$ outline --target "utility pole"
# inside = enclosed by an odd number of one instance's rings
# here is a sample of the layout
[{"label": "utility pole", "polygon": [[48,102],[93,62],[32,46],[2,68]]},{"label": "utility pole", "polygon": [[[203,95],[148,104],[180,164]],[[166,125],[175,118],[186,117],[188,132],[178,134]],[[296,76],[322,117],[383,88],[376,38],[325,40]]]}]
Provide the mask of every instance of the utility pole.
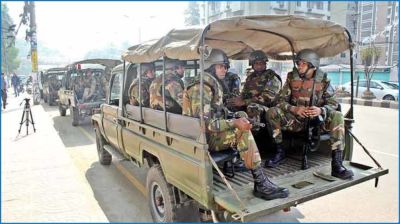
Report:
[{"label": "utility pole", "polygon": [[31,50],[32,74],[36,76],[31,78],[33,78],[33,101],[35,105],[39,104],[40,102],[40,93],[38,97],[39,90],[39,86],[38,83],[39,79],[38,68],[38,61],[37,44],[36,23],[35,6],[35,2],[33,1],[25,1],[25,5],[27,13],[29,13],[29,22],[30,20],[29,28],[30,28],[28,33],[27,33],[30,38]]}]

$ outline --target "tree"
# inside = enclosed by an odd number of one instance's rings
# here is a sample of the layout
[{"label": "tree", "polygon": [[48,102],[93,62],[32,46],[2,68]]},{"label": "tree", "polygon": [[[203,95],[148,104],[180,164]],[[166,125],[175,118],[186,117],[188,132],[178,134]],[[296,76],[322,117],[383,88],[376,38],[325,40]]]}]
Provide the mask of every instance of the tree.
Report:
[{"label": "tree", "polygon": [[188,7],[185,11],[184,13],[185,15],[185,24],[186,26],[199,25],[200,23],[200,12],[199,5],[198,3],[193,1],[188,3]]},{"label": "tree", "polygon": [[2,22],[2,45],[1,49],[2,63],[2,71],[8,72],[9,73],[14,72],[19,68],[20,62],[18,59],[18,55],[19,51],[18,50],[14,45],[14,32],[15,26],[9,14],[9,10],[6,4],[2,2],[1,6]]},{"label": "tree", "polygon": [[367,84],[367,89],[363,94],[362,98],[368,99],[372,99],[376,98],[372,92],[370,90],[370,85],[374,70],[375,70],[381,54],[381,50],[373,45],[370,45],[370,46],[361,50],[361,59],[364,66],[365,77]]}]

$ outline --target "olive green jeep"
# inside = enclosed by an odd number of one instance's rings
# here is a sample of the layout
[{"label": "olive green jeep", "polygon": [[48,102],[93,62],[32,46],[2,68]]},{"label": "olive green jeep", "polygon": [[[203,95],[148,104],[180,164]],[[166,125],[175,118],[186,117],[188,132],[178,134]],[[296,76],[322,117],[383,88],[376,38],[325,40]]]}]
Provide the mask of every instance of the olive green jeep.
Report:
[{"label": "olive green jeep", "polygon": [[[351,37],[345,28],[331,22],[294,16],[246,16],[215,21],[203,29],[193,29],[173,30],[157,41],[134,46],[122,55],[124,63],[113,69],[110,81],[110,90],[105,103],[100,106],[100,113],[92,115],[92,122],[96,135],[97,150],[100,163],[104,165],[111,165],[112,155],[125,158],[147,172],[146,184],[149,207],[155,222],[200,221],[210,219],[217,221],[250,221],[258,217],[295,206],[299,204],[352,186],[387,174],[388,170],[381,167],[376,168],[351,161],[353,144],[351,129],[354,121],[352,102],[345,116],[345,133],[346,139],[345,166],[354,172],[354,177],[350,180],[343,180],[331,176],[331,159],[329,142],[325,135],[319,135],[317,140],[306,155],[300,150],[305,143],[301,139],[289,137],[284,140],[288,151],[287,161],[276,168],[264,169],[265,174],[276,184],[289,189],[289,197],[267,201],[253,196],[253,180],[250,171],[237,171],[226,168],[226,164],[236,159],[233,149],[219,154],[212,153],[206,141],[204,118],[194,118],[139,106],[129,105],[128,90],[131,83],[137,76],[142,62],[156,62],[156,68],[162,67],[165,57],[183,60],[193,65],[188,71],[203,77],[204,57],[208,47],[223,49],[231,59],[246,59],[254,48],[262,49],[278,60],[292,59],[294,54],[304,48],[314,49],[323,57],[333,56],[348,49],[353,56]],[[259,141],[258,145],[261,153],[271,148],[269,144]],[[301,169],[305,156],[308,160],[309,169]],[[307,33],[298,32],[299,27],[311,31]]]}]

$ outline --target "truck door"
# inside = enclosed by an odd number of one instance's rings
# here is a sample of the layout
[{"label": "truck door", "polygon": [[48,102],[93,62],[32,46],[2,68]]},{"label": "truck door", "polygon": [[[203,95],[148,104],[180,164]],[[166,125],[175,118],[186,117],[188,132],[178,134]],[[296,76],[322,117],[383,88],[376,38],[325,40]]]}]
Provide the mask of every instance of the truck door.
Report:
[{"label": "truck door", "polygon": [[111,87],[109,92],[108,101],[107,103],[102,105],[103,116],[103,125],[106,136],[108,142],[116,148],[119,148],[118,141],[118,125],[119,125],[117,117],[118,117],[118,111],[120,96],[120,90],[121,86],[120,79],[121,73],[113,73],[111,79]]}]

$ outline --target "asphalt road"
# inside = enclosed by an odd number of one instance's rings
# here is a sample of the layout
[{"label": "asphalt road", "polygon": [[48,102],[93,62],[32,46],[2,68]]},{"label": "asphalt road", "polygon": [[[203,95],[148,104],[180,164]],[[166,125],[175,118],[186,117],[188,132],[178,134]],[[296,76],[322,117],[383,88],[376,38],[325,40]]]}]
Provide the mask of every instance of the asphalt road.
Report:
[{"label": "asphalt road", "polygon": [[[399,176],[398,172],[399,168],[399,131],[398,110],[359,106],[355,106],[355,122],[353,132],[371,152],[384,168],[389,168],[389,174],[380,178],[378,189],[374,187],[374,181],[369,181],[335,193],[301,204],[287,212],[282,211],[254,220],[258,222],[399,222],[399,216]],[[126,161],[120,161],[113,159],[111,166],[103,166],[98,163],[95,142],[95,135],[88,119],[77,127],[72,127],[68,111],[66,117],[59,116],[58,108],[42,104],[44,110],[50,119],[54,129],[60,138],[63,145],[73,164],[78,170],[76,178],[81,179],[86,189],[85,193],[90,195],[90,199],[101,211],[109,222],[152,222],[145,194],[146,190],[142,183],[145,177],[145,172],[139,172]],[[373,166],[373,162],[365,154],[360,147],[355,146],[353,160]],[[345,112],[347,106],[343,104]]]}]

